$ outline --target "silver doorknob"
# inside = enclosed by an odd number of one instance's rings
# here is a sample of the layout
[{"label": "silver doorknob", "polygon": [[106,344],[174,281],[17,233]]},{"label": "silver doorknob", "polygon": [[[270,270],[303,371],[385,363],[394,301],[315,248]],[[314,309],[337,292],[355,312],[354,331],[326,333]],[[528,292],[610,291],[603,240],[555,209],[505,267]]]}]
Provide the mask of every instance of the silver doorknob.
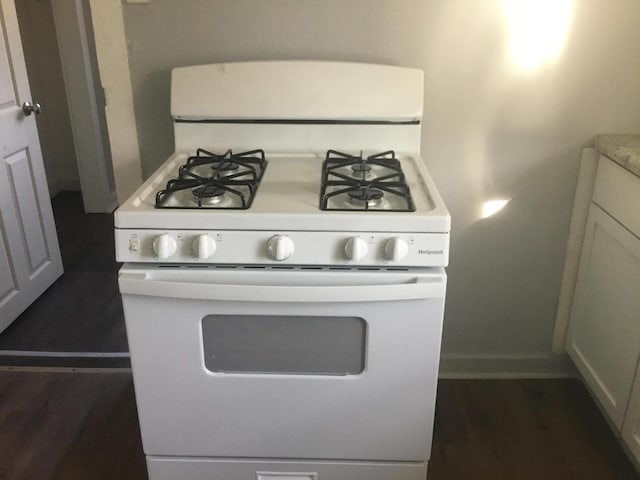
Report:
[{"label": "silver doorknob", "polygon": [[22,106],[22,110],[25,116],[28,116],[34,113],[38,116],[41,112],[41,108],[40,104],[36,102],[32,103],[28,101],[25,101]]}]

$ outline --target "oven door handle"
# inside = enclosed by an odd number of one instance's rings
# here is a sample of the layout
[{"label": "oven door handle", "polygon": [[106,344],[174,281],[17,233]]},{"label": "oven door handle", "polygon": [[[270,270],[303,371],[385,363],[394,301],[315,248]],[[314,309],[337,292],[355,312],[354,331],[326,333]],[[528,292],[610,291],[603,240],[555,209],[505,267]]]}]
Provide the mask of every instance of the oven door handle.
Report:
[{"label": "oven door handle", "polygon": [[183,282],[151,279],[143,274],[119,274],[119,286],[122,294],[172,298],[179,298],[218,301],[267,302],[292,303],[327,302],[372,302],[442,298],[445,294],[445,277],[415,278],[406,283],[381,285],[303,285],[251,285]]}]

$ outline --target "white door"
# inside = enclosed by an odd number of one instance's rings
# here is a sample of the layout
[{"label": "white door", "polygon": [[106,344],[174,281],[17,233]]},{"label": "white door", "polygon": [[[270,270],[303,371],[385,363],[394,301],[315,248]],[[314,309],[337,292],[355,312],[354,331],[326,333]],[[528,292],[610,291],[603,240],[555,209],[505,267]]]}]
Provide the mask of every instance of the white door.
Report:
[{"label": "white door", "polygon": [[62,264],[34,115],[26,116],[22,110],[23,103],[31,100],[15,8],[13,0],[0,0],[0,218],[0,332],[4,329],[62,274]]}]

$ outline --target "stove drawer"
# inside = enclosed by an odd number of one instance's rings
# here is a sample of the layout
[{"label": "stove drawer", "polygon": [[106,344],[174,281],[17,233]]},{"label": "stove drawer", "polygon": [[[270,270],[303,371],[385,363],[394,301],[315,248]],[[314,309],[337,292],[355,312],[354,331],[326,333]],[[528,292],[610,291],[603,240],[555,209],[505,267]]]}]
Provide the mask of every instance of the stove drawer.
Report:
[{"label": "stove drawer", "polygon": [[348,462],[303,462],[281,461],[260,461],[180,458],[150,456],[148,462],[149,480],[173,480],[180,479],[201,480],[392,480],[424,480],[426,473],[426,464],[422,463]]}]

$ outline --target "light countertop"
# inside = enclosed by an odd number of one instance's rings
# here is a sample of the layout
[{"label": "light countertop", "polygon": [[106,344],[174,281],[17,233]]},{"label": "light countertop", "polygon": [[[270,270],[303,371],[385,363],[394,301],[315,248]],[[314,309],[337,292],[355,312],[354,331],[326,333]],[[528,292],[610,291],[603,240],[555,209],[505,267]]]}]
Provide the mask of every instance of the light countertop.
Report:
[{"label": "light countertop", "polygon": [[604,135],[600,135],[596,137],[595,146],[598,151],[635,175],[640,176],[640,134],[608,134]]}]

